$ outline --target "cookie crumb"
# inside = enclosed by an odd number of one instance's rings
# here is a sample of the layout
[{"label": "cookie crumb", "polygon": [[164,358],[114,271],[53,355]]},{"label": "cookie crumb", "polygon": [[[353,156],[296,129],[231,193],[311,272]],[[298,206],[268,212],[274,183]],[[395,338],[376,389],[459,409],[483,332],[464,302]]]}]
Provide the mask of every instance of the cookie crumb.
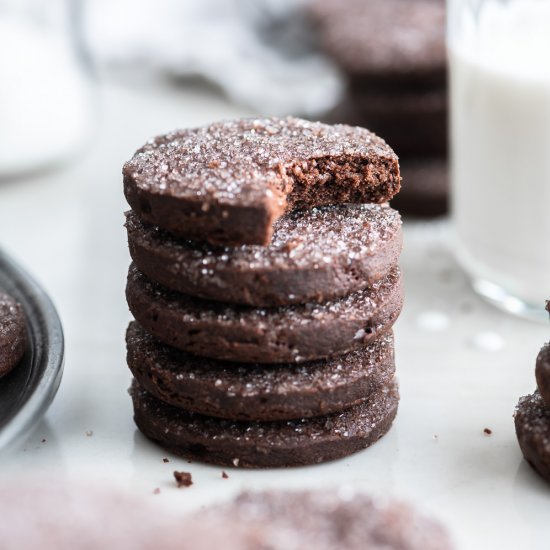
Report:
[{"label": "cookie crumb", "polygon": [[492,430],[488,428],[484,428],[483,432],[487,435],[491,435],[492,434]]},{"label": "cookie crumb", "polygon": [[44,437],[41,442],[44,443],[46,442],[46,440]]},{"label": "cookie crumb", "polygon": [[193,484],[192,477],[191,473],[187,472],[184,472],[174,471],[174,477],[177,483],[178,488],[191,486]]},{"label": "cookie crumb", "polygon": [[94,432],[91,430],[87,430],[85,433],[86,436],[88,437],[92,437]]},{"label": "cookie crumb", "polygon": [[158,488],[156,488],[153,490],[153,494],[157,495],[160,494],[161,490],[160,492],[160,488],[156,487]]},{"label": "cookie crumb", "polygon": [[163,463],[169,463],[169,459],[165,457],[164,459],[163,457]]},{"label": "cookie crumb", "polygon": [[228,479],[229,477],[225,471],[222,471],[221,477],[223,478],[221,479]]}]

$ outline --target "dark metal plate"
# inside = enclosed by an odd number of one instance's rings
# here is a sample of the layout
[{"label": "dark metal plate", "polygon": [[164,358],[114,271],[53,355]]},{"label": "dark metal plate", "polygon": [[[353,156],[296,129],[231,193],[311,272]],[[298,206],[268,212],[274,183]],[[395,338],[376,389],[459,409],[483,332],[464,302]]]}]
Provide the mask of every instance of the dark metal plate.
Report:
[{"label": "dark metal plate", "polygon": [[56,394],[62,377],[64,353],[64,342],[62,326],[57,313],[49,297],[32,278],[0,250],[0,291],[8,293],[21,303],[26,314],[29,340],[29,346],[21,363],[9,374],[0,380],[0,450],[4,448],[29,431],[43,415]]}]

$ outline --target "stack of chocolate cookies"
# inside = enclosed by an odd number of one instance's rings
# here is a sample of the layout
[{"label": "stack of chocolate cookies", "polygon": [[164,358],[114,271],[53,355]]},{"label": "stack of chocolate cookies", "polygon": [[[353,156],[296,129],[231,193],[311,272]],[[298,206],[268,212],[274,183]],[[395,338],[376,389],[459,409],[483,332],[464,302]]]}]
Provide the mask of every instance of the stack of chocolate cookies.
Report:
[{"label": "stack of chocolate cookies", "polygon": [[228,121],[176,132],[150,140],[123,168],[125,194],[132,209],[126,223],[132,260],[127,283],[127,300],[134,319],[127,331],[128,365],[135,378],[131,389],[137,426],[148,437],[175,453],[204,462],[245,467],[268,467],[310,464],[342,457],[372,444],[389,430],[398,408],[392,327],[403,305],[401,275],[397,265],[402,243],[400,214],[385,204],[400,190],[398,157],[384,141],[365,129],[309,122],[294,118]]},{"label": "stack of chocolate cookies", "polygon": [[[537,357],[535,374],[536,374],[537,389],[533,394],[521,397],[515,411],[515,427],[519,445],[526,460],[539,475],[548,482],[550,482],[550,342],[542,347]],[[550,301],[545,308],[550,312]]]},{"label": "stack of chocolate cookies", "polygon": [[343,103],[328,117],[332,121],[365,126],[387,139],[400,157],[403,176],[407,184],[393,204],[403,213],[422,216],[434,216],[446,213],[448,200],[447,147],[447,104],[445,22],[445,0],[314,0],[311,11],[324,51],[341,69],[347,81],[348,91]]}]

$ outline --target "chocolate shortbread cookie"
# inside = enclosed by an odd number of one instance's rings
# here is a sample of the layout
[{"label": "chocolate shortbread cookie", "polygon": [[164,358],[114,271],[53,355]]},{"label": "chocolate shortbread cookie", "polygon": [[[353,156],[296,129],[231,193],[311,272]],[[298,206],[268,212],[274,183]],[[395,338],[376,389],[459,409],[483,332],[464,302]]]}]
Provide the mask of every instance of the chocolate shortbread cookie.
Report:
[{"label": "chocolate shortbread cookie", "polygon": [[0,292],[0,378],[9,373],[21,360],[25,352],[27,345],[27,334],[25,314],[21,305],[9,295]]},{"label": "chocolate shortbread cookie", "polygon": [[445,11],[445,1],[438,0],[316,0],[311,7],[311,13],[317,25],[321,41],[327,54],[355,81],[364,79],[366,86],[392,86],[396,88],[405,84],[409,87],[416,85],[420,87],[444,85],[446,80]]},{"label": "chocolate shortbread cookie", "polygon": [[132,209],[146,222],[160,227],[178,236],[195,240],[228,245],[254,244],[267,245],[271,240],[273,222],[285,212],[295,209],[343,203],[386,202],[399,191],[400,180],[397,156],[383,140],[367,130],[340,125],[332,126],[290,118],[247,119],[215,123],[203,127],[177,131],[148,141],[123,168],[125,195]]},{"label": "chocolate shortbread cookie", "polygon": [[149,280],[132,265],[129,271],[126,294],[131,312],[143,328],[166,344],[203,357],[232,361],[267,363],[300,362],[334,356],[362,348],[390,329],[400,313],[403,300],[400,269],[396,267],[383,279],[375,283],[369,288],[323,304],[307,304],[269,308],[255,308],[196,299],[167,289]]},{"label": "chocolate shortbread cookie", "polygon": [[453,546],[445,529],[437,522],[420,514],[410,506],[400,502],[383,499],[374,499],[349,487],[344,487],[337,490],[328,489],[312,491],[265,491],[253,493],[243,493],[230,503],[212,506],[196,515],[197,522],[223,520],[233,525],[246,526],[254,536],[256,547],[273,550],[302,550],[306,549],[333,550],[450,550]]},{"label": "chocolate shortbread cookie", "polygon": [[[448,148],[447,93],[443,87],[434,90],[424,91],[402,91],[388,93],[384,91],[369,91],[352,93],[328,116],[327,121],[366,126],[385,138],[399,156],[403,165],[403,157],[410,156],[428,157],[433,156],[445,156]],[[405,178],[402,166],[401,175]]]},{"label": "chocolate shortbread cookie", "polygon": [[536,362],[536,379],[539,392],[542,399],[549,408],[550,406],[550,343],[546,343],[538,354]]},{"label": "chocolate shortbread cookie", "polygon": [[546,405],[538,391],[531,395],[521,397],[515,411],[515,425],[518,441],[523,454],[526,460],[539,475],[550,483],[550,410]]},{"label": "chocolate shortbread cookie", "polygon": [[388,431],[397,413],[399,397],[396,384],[381,388],[369,397],[368,401],[340,413],[307,419],[272,422],[237,422],[199,415],[168,405],[157,399],[143,389],[134,381],[130,391],[133,401],[135,422],[142,433],[172,452],[190,459],[226,466],[253,468],[287,467],[319,463],[347,456],[371,445]]},{"label": "chocolate shortbread cookie", "polygon": [[135,213],[129,211],[126,223],[130,253],[138,269],[151,279],[168,288],[205,299],[258,306],[272,306],[325,301],[363,289],[384,277],[397,262],[402,246],[401,220],[398,212],[386,206],[374,205],[337,205],[292,212],[278,219],[274,225],[274,234],[269,246],[247,245],[234,248],[197,244],[189,241],[177,240],[156,227],[143,224]]},{"label": "chocolate shortbread cookie", "polygon": [[302,364],[262,365],[246,365],[200,358],[162,344],[147,333],[135,322],[131,322],[126,335],[128,366],[141,386],[158,399],[168,404],[205,415],[236,420],[281,420],[319,416],[347,409],[362,402],[379,388],[391,384],[395,371],[393,335],[390,331],[365,348],[331,360],[314,361]]},{"label": "chocolate shortbread cookie", "polygon": [[407,160],[402,162],[403,186],[399,195],[392,199],[392,206],[399,210],[404,216],[427,217],[434,217],[447,214],[449,205],[449,167],[446,159],[435,159]]}]

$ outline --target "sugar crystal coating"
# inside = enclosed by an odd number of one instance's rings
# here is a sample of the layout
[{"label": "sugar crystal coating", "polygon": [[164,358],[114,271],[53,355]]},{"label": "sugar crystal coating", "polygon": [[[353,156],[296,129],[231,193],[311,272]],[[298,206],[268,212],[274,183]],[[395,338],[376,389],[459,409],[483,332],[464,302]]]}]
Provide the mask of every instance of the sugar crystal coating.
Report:
[{"label": "sugar crystal coating", "polygon": [[216,246],[174,238],[157,227],[150,227],[146,234],[145,226],[133,212],[127,212],[126,223],[128,230],[138,233],[149,248],[160,248],[174,260],[174,268],[183,269],[190,261],[198,277],[230,267],[236,270],[258,270],[277,267],[282,269],[306,268],[336,261],[352,265],[356,259],[376,255],[379,250],[400,231],[402,223],[398,212],[386,206],[371,204],[357,205],[337,205],[292,212],[275,221],[273,236],[268,246],[244,245],[238,247]]},{"label": "sugar crystal coating", "polygon": [[[379,137],[365,129],[343,125],[329,125],[289,117],[284,118],[248,119],[219,122],[198,128],[179,130],[154,138],[136,152],[135,156],[125,164],[123,171],[126,178],[130,179],[141,189],[182,198],[207,199],[221,203],[246,205],[272,197],[273,192],[286,193],[292,189],[295,178],[300,178],[304,172],[316,165],[316,160],[349,156],[366,161],[383,160],[393,169],[375,174],[381,180],[399,179],[396,157],[390,147]],[[347,173],[347,179],[351,181],[375,176],[373,167],[366,166],[364,175]],[[327,171],[319,176],[319,184],[332,178],[336,175]]]},{"label": "sugar crystal coating", "polygon": [[346,411],[325,416],[304,419],[268,422],[238,422],[199,415],[167,405],[151,396],[134,381],[130,391],[136,407],[159,425],[167,426],[169,430],[166,434],[170,439],[175,441],[181,435],[196,437],[201,440],[210,439],[220,442],[226,441],[232,443],[244,442],[263,447],[294,447],[302,443],[306,444],[319,438],[342,439],[368,436],[375,426],[382,422],[391,410],[396,409],[399,398],[396,382],[381,388],[366,402]]},{"label": "sugar crystal coating", "polygon": [[134,322],[130,324],[127,333],[128,366],[141,386],[157,398],[169,404],[205,415],[236,420],[281,420],[322,415],[347,409],[365,400],[380,387],[391,383],[395,372],[393,333],[385,334],[367,347],[333,359],[294,364],[261,365],[257,364],[246,364],[202,358],[176,350],[159,342]]},{"label": "sugar crystal coating", "polygon": [[371,205],[337,205],[297,211],[284,215],[275,222],[273,236],[268,246],[244,245],[239,247],[217,246],[176,239],[157,227],[146,225],[132,212],[127,213],[127,226],[130,251],[138,268],[152,279],[165,286],[181,292],[209,299],[253,305],[283,305],[313,301],[325,301],[363,288],[384,277],[397,262],[402,244],[401,221],[399,214],[388,206]]}]

